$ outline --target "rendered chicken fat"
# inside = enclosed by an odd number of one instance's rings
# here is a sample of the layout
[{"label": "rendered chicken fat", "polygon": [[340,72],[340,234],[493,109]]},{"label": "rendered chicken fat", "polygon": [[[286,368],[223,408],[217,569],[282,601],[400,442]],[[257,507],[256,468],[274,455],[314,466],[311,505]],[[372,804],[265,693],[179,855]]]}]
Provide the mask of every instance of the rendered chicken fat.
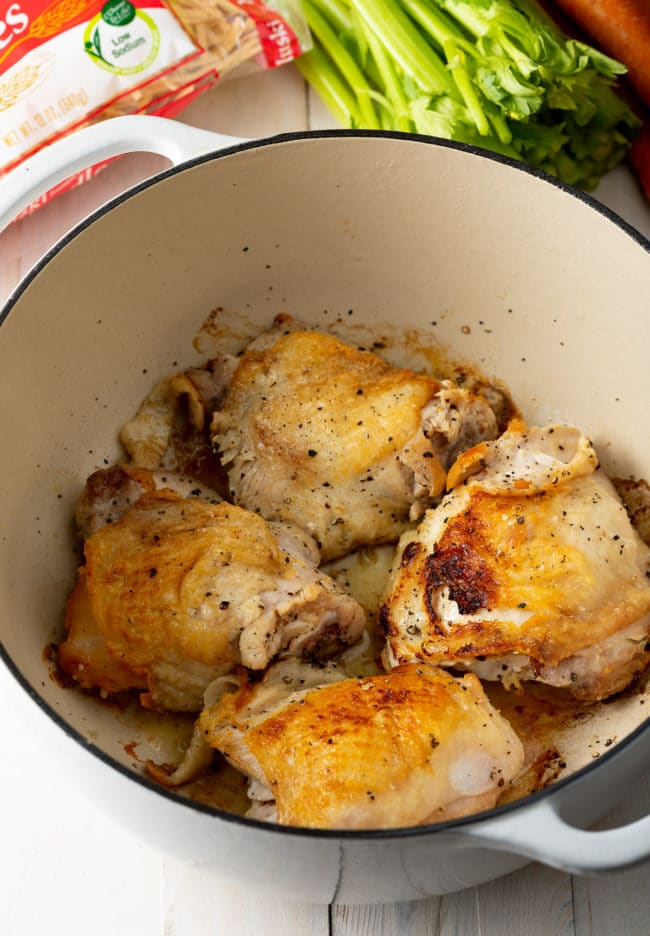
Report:
[{"label": "rendered chicken fat", "polygon": [[[517,418],[495,439],[515,407],[506,393],[480,380],[474,394],[450,381],[391,365],[381,357],[282,315],[235,357],[226,353],[157,383],[119,435],[132,461],[96,471],[88,479],[75,514],[86,557],[66,608],[66,638],[59,646],[58,665],[82,687],[108,694],[137,689],[143,707],[199,714],[180,763],[146,763],[150,776],[169,787],[219,782],[219,752],[248,780],[249,816],[288,825],[336,829],[396,828],[443,821],[493,808],[503,792],[517,797],[529,769],[530,737],[520,738],[487,698],[479,679],[502,681],[526,694],[521,684],[533,680],[568,689],[580,700],[601,700],[624,688],[650,662],[650,549],[641,541],[588,439],[572,426],[529,427]],[[507,695],[498,688],[494,696],[512,714]],[[362,587],[364,562],[377,568]],[[402,535],[389,573],[390,554]]]}]

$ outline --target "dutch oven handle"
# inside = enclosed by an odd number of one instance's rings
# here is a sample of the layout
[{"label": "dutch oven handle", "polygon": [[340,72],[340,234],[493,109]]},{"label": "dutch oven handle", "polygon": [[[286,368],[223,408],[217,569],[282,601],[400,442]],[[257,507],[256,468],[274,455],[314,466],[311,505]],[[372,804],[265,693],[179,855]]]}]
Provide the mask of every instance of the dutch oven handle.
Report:
[{"label": "dutch oven handle", "polygon": [[462,832],[475,843],[521,855],[567,872],[586,875],[612,871],[637,864],[650,857],[650,815],[618,828],[599,831],[586,831],[569,824],[561,815],[564,804],[562,796],[547,797],[521,810],[516,809],[504,815],[473,824]]},{"label": "dutch oven handle", "polygon": [[240,138],[200,130],[166,118],[134,115],[109,119],[66,136],[38,152],[0,179],[0,231],[4,229],[20,212],[46,191],[78,172],[116,156],[137,152],[155,153],[167,158],[175,165],[202,154],[219,150],[245,142]]}]

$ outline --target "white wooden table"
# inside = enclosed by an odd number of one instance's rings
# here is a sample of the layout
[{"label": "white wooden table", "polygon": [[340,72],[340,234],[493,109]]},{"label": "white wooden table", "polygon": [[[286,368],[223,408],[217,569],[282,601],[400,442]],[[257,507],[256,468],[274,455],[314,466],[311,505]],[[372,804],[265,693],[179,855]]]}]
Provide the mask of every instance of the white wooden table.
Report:
[{"label": "white wooden table", "polygon": [[[152,850],[109,821],[75,793],[3,707],[0,682],[0,710],[2,714],[2,767],[0,771],[0,933],[4,936],[158,936],[320,936],[423,936],[427,934],[479,936],[650,936],[650,865],[595,879],[581,879],[534,864],[497,882],[450,896],[409,904],[350,907],[313,906],[260,897],[247,889],[244,881],[239,888]],[[182,119],[191,124],[240,136],[257,137],[287,131],[334,126],[331,119],[307,91],[298,73],[290,66],[272,73],[249,74],[225,81],[191,106]],[[92,209],[130,185],[165,166],[157,157],[138,155],[118,160],[89,184],[62,197],[0,235],[0,303],[48,247]],[[601,187],[598,196],[650,237],[650,212],[627,170],[616,170]],[[650,810],[650,777],[609,818],[610,824],[628,822]]]}]

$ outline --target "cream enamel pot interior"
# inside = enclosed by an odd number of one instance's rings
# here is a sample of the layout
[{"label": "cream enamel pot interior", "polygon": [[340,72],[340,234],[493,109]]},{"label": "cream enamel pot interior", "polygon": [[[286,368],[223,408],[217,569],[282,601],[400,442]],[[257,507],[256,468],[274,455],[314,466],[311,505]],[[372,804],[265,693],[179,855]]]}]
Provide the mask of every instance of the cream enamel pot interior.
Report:
[{"label": "cream enamel pot interior", "polygon": [[597,203],[529,170],[465,147],[431,139],[351,132],[289,135],[246,144],[158,119],[129,117],[101,124],[61,142],[0,183],[0,206],[6,222],[35,195],[74,170],[115,154],[144,149],[165,155],[179,164],[100,209],[60,242],[23,281],[3,312],[0,334],[0,422],[4,451],[0,553],[2,689],[15,716],[22,717],[79,789],[153,844],[258,887],[304,901],[366,902],[407,900],[484,883],[536,858],[556,867],[587,873],[625,866],[650,856],[650,817],[613,831],[581,831],[606,813],[650,765],[650,724],[642,709],[621,713],[616,744],[575,774],[517,803],[465,820],[414,829],[359,833],[285,829],[189,803],[137,774],[124,746],[131,738],[112,709],[52,681],[42,648],[61,631],[63,606],[76,569],[71,516],[81,485],[91,471],[118,456],[116,431],[159,376],[202,359],[191,343],[210,310],[219,305],[232,331],[265,325],[281,310],[321,325],[353,309],[356,321],[426,328],[436,319],[436,338],[505,380],[531,423],[564,417],[592,436],[607,469],[619,475],[650,476],[650,435],[647,430],[650,264],[647,241]]}]

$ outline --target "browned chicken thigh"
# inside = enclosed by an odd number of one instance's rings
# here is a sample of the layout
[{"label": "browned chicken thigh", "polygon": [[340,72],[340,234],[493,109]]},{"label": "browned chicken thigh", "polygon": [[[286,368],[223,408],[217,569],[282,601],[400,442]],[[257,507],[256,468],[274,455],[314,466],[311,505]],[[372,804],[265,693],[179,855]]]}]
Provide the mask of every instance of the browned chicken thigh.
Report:
[{"label": "browned chicken thigh", "polygon": [[602,699],[624,688],[649,662],[650,606],[650,551],[636,533],[616,492],[601,469],[591,443],[578,430],[562,426],[529,429],[517,420],[497,441],[482,443],[460,457],[448,474],[451,491],[437,508],[428,512],[417,530],[402,537],[380,617],[387,639],[384,657],[387,667],[417,660],[470,669],[484,679],[499,679],[515,686],[519,680],[534,680],[569,689],[578,699]]},{"label": "browned chicken thigh", "polygon": [[[130,672],[133,686],[149,689],[143,703],[161,709],[197,711],[203,707],[203,691],[213,679],[241,664],[252,669],[262,669],[280,653],[318,657],[332,654],[361,637],[366,617],[357,602],[317,569],[318,551],[310,537],[294,526],[266,523],[261,517],[226,503],[211,504],[194,498],[184,498],[167,489],[144,494],[117,520],[98,529],[85,543],[86,566],[68,608],[69,637],[59,650],[63,668],[85,685],[96,685],[109,691],[123,687]],[[82,659],[82,648],[88,651],[93,635],[102,637],[107,659],[117,662],[119,672],[109,671],[102,682],[101,639],[94,644],[95,655]]]},{"label": "browned chicken thigh", "polygon": [[353,348],[331,335],[297,328],[288,317],[279,317],[275,329],[255,341],[241,358],[228,385],[224,406],[213,415],[212,433],[229,476],[231,492],[237,504],[259,512],[265,519],[293,521],[316,537],[325,560],[344,555],[357,547],[395,540],[411,521],[417,519],[444,487],[446,469],[458,453],[482,439],[496,436],[496,419],[487,402],[450,382],[392,366],[375,354]]},{"label": "browned chicken thigh", "polygon": [[345,829],[389,828],[440,821],[493,807],[500,793],[522,768],[524,748],[507,721],[490,705],[475,675],[455,678],[444,671],[427,665],[405,665],[385,674],[352,679],[332,664],[321,670],[291,660],[273,665],[260,683],[251,684],[244,678],[237,693],[228,693],[201,714],[198,725],[208,743],[223,753],[233,765],[250,777],[249,796],[253,803],[248,815],[290,825]]}]

